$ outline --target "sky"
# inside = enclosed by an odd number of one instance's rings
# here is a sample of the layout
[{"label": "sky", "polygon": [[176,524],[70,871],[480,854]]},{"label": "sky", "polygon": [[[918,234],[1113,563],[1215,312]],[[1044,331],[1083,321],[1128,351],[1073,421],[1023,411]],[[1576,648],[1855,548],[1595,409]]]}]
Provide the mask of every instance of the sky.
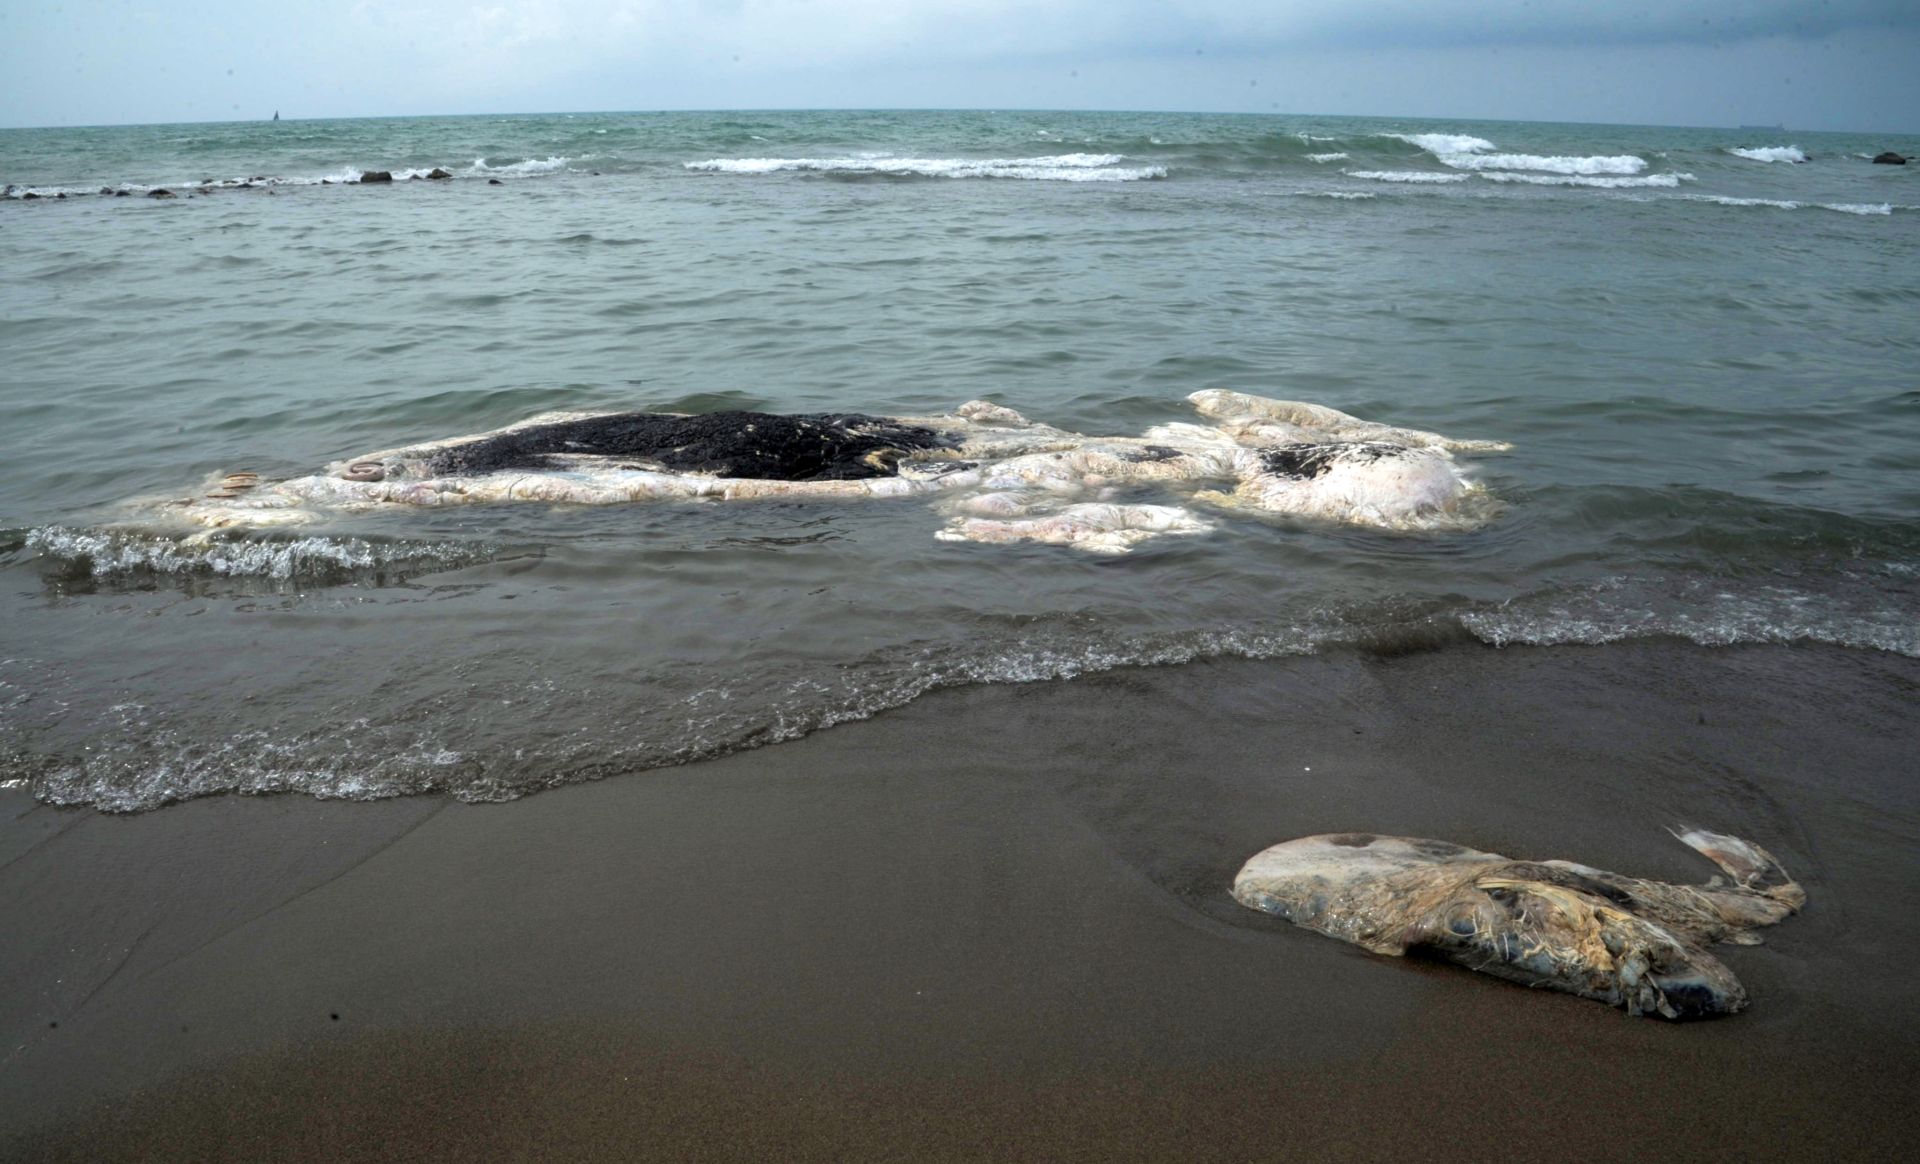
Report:
[{"label": "sky", "polygon": [[1794,129],[1920,133],[1920,0],[490,0],[0,0],[0,126],[51,126],[317,117],[669,109],[890,108],[1096,109],[1265,112],[1716,126],[1781,124]]}]

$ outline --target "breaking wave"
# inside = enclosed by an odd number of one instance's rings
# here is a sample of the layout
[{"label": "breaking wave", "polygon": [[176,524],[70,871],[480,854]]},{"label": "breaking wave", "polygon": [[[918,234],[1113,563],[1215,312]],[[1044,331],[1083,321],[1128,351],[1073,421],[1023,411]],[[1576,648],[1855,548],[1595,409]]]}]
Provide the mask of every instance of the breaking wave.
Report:
[{"label": "breaking wave", "polygon": [[1379,136],[1396,139],[1408,143],[1437,156],[1442,155],[1461,155],[1493,151],[1495,144],[1483,138],[1469,135],[1432,133],[1416,134],[1384,133]]},{"label": "breaking wave", "polygon": [[743,174],[762,174],[780,172],[815,172],[860,175],[906,176],[949,178],[997,178],[1085,182],[1123,182],[1167,177],[1165,166],[1121,166],[1123,155],[1077,153],[1023,158],[972,159],[869,156],[826,158],[720,158],[682,163],[689,171]]},{"label": "breaking wave", "polygon": [[[1477,643],[1500,647],[1594,644],[1672,637],[1707,646],[1810,642],[1920,656],[1920,626],[1887,596],[1895,588],[1910,597],[1910,577],[1885,562],[1814,592],[1782,579],[1733,586],[1715,576],[1631,577],[1524,595],[1503,603],[1407,599],[1347,609],[1323,609],[1245,626],[1138,633],[1060,615],[1012,624],[985,617],[978,636],[954,642],[899,642],[831,666],[763,667],[723,674],[672,668],[641,677],[645,700],[615,700],[603,677],[497,677],[403,700],[346,685],[326,722],[304,728],[206,717],[236,710],[230,698],[207,696],[175,711],[123,701],[96,709],[82,748],[0,752],[0,780],[27,782],[36,797],[51,803],[133,812],[207,794],[284,792],[359,800],[438,792],[471,802],[510,800],[546,788],[711,758],[783,742],[900,707],[937,690],[968,685],[1061,681],[1131,667],[1171,666],[1218,658],[1273,660],[1345,649],[1396,655]],[[555,725],[553,730],[503,746],[489,739],[474,709],[513,705],[517,719]],[[0,682],[65,697],[57,675],[21,673],[21,659],[3,659]]]},{"label": "breaking wave", "polygon": [[[146,195],[158,190],[184,194],[282,187],[304,187],[357,184],[372,167],[343,166],[334,170],[302,175],[252,175],[157,182],[123,181],[99,185],[6,185],[0,196],[13,200],[60,199],[77,197]],[[426,179],[437,170],[473,177],[529,177],[571,170],[573,163],[589,159],[594,155],[583,155],[578,158],[557,156],[495,165],[483,156],[456,170],[443,166],[384,167],[396,182]]]},{"label": "breaking wave", "polygon": [[1810,642],[1920,656],[1920,627],[1906,611],[1877,602],[1878,592],[1863,580],[1856,580],[1855,593],[1814,593],[1786,584],[1733,589],[1720,579],[1681,578],[1659,579],[1621,577],[1580,589],[1534,596],[1490,609],[1464,612],[1458,620],[1471,634],[1494,646],[1596,645],[1652,637],[1677,637],[1705,646]]},{"label": "breaking wave", "polygon": [[89,529],[52,525],[29,530],[23,546],[37,555],[43,576],[56,589],[146,589],[227,580],[296,585],[389,584],[414,576],[468,566],[500,557],[501,548],[485,544],[326,536],[278,537],[232,533],[182,536],[133,530]]},{"label": "breaking wave", "polygon": [[[1378,135],[1414,145],[1450,169],[1471,172],[1491,180],[1546,185],[1589,186],[1599,188],[1620,188],[1636,186],[1672,186],[1692,179],[1692,175],[1678,174],[1641,176],[1649,164],[1645,158],[1630,154],[1600,155],[1548,155],[1497,151],[1495,143],[1473,135],[1436,133],[1418,134],[1391,133]],[[1446,180],[1445,174],[1417,178],[1406,175],[1383,180],[1432,182]],[[1352,176],[1382,178],[1378,172],[1357,172]]]},{"label": "breaking wave", "polygon": [[1439,154],[1441,161],[1450,167],[1469,170],[1520,171],[1535,171],[1567,175],[1637,175],[1646,168],[1647,162],[1638,156],[1630,155],[1600,156],[1547,156],[1520,154]]},{"label": "breaking wave", "polygon": [[1378,181],[1417,184],[1438,184],[1466,182],[1470,175],[1440,173],[1425,171],[1350,171],[1342,171],[1349,177]]},{"label": "breaking wave", "polygon": [[[580,158],[554,156],[543,159],[527,159],[517,162],[500,165],[492,165],[486,157],[476,158],[467,172],[478,175],[521,174],[540,174],[556,172],[567,169],[577,160],[588,160],[594,155],[584,155]],[[396,179],[400,176],[396,171]]]},{"label": "breaking wave", "polygon": [[1787,200],[1695,194],[1681,196],[1688,200],[1732,207],[1759,207],[1786,210],[1793,210],[1809,208],[1865,216],[1878,216],[1891,215],[1895,208],[1892,204],[1842,203],[1812,203]]},{"label": "breaking wave", "polygon": [[1761,162],[1777,162],[1802,163],[1808,160],[1804,152],[1796,146],[1785,146],[1742,148],[1729,148],[1727,152],[1735,156]]},{"label": "breaking wave", "polygon": [[1621,176],[1589,176],[1573,174],[1533,174],[1502,172],[1481,172],[1477,177],[1496,182],[1552,186],[1562,186],[1613,189],[1626,188],[1672,188],[1693,179],[1692,174],[1658,174],[1633,177]]}]

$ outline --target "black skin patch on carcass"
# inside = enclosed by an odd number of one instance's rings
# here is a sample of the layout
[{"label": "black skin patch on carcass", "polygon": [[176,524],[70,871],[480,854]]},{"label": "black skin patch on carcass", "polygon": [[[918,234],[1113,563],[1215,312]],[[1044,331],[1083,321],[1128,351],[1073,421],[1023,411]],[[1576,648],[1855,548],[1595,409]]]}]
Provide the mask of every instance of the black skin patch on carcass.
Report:
[{"label": "black skin patch on carcass", "polygon": [[1326,444],[1295,443],[1274,446],[1260,450],[1260,456],[1266,471],[1278,476],[1302,480],[1316,478],[1326,473],[1336,463],[1363,463],[1406,451],[1396,446],[1370,442],[1341,442]]},{"label": "black skin patch on carcass", "polygon": [[1610,880],[1614,875],[1604,873],[1596,876],[1573,870],[1537,863],[1516,863],[1506,875],[1520,879],[1535,880],[1587,894],[1604,900],[1621,909],[1632,910],[1636,901],[1628,890]]},{"label": "black skin patch on carcass", "polygon": [[670,471],[711,473],[719,476],[786,481],[847,480],[897,476],[899,460],[916,452],[952,446],[952,439],[931,428],[863,414],[773,414],[745,411],[729,411],[690,416],[635,411],[529,427],[440,450],[427,461],[429,475],[475,475],[501,471],[557,468],[556,454],[639,458]]}]

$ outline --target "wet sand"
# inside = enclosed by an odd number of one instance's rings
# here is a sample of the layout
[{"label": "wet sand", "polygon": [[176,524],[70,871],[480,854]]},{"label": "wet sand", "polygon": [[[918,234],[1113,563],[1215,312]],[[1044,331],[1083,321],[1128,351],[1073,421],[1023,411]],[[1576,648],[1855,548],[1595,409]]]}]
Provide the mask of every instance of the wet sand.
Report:
[{"label": "wet sand", "polygon": [[[0,796],[0,1156],[10,1159],[684,1158],[881,1159],[1675,1158],[1874,1159],[1902,1154],[1920,1128],[1911,1100],[1920,1010],[1911,982],[1920,946],[1920,660],[1827,648],[1704,648],[1650,644],[1499,651],[1475,647],[1125,671],[1068,683],[958,689],[795,743],[483,807],[430,799],[345,804],[295,797],[207,799],[127,818],[35,806],[18,790]],[[1439,837],[1520,857],[1566,857],[1640,876],[1699,882],[1714,871],[1664,832],[1679,821],[1730,831],[1767,845],[1806,886],[1811,904],[1751,949],[1719,948],[1754,997],[1746,1015],[1674,1025],[1428,962],[1379,958],[1239,908],[1226,895],[1233,871],[1265,844],[1310,832],[1361,830]]]}]

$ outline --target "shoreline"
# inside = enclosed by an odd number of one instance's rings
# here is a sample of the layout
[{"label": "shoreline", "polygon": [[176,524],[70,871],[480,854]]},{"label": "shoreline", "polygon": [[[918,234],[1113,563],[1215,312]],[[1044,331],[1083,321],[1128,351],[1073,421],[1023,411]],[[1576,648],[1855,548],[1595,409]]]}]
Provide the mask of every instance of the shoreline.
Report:
[{"label": "shoreline", "polygon": [[[1885,1158],[1920,1130],[1904,1092],[1920,1016],[1906,973],[1920,943],[1905,906],[1919,891],[1920,796],[1909,775],[1920,734],[1920,659],[1818,646],[1709,648],[1656,640],[1598,647],[1488,648],[1205,662],[1031,685],[960,687],[790,743],[481,806],[428,797],[366,803],[220,796],[126,817],[30,805],[21,791],[0,793],[0,927],[12,936],[0,986],[0,1149],[11,1158],[691,1157],[696,1158],[1357,1158],[1400,1152],[1478,1159],[1534,1157],[1545,1140],[1597,1157],[1761,1152],[1784,1158]],[[1434,837],[1522,857],[1563,857],[1638,876],[1702,883],[1713,870],[1664,832],[1682,821],[1736,833],[1770,848],[1808,889],[1809,905],[1751,949],[1715,948],[1754,996],[1748,1013],[1715,1022],[1671,1025],[1439,964],[1378,958],[1234,905],[1226,888],[1245,857],[1286,837],[1349,829]]]}]

